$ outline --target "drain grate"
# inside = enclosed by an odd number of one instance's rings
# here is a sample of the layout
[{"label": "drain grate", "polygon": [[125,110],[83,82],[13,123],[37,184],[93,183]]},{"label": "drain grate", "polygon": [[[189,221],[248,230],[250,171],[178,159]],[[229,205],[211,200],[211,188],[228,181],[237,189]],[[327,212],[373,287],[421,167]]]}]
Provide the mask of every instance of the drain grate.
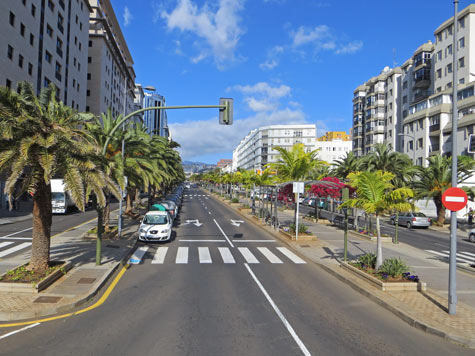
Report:
[{"label": "drain grate", "polygon": [[78,284],[91,284],[97,279],[95,278],[80,278],[77,283]]},{"label": "drain grate", "polygon": [[312,247],[309,245],[300,245],[300,247],[307,248]]},{"label": "drain grate", "polygon": [[39,297],[32,302],[36,303],[56,303],[62,298],[60,297],[46,296],[43,296]]},{"label": "drain grate", "polygon": [[119,248],[121,247],[117,245],[113,245],[109,244],[110,245],[106,245],[106,247],[111,248]]}]

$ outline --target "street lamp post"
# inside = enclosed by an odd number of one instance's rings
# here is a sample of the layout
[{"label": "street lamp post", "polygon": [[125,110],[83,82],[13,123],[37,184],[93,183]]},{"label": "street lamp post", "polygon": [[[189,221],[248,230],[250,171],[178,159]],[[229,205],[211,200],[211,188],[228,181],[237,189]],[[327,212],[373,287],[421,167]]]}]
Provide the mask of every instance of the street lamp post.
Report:
[{"label": "street lamp post", "polygon": [[413,152],[413,162],[414,166],[416,164],[415,151],[416,142],[415,141],[415,136],[413,135],[406,134],[402,133],[398,133],[398,136],[405,136],[409,137],[413,139],[413,148],[412,146]]}]

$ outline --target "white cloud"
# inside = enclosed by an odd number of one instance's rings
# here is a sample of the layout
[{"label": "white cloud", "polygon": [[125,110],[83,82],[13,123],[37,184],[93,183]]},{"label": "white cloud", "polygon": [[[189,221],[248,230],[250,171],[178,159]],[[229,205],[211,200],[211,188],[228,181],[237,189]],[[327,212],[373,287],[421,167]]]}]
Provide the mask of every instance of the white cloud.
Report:
[{"label": "white cloud", "polygon": [[297,31],[290,30],[290,36],[292,40],[292,46],[294,50],[298,49],[300,54],[305,55],[301,48],[307,45],[313,46],[315,51],[330,51],[337,55],[342,54],[351,54],[360,50],[363,46],[363,42],[358,40],[347,42],[341,38],[331,29],[325,25],[321,25],[313,28],[313,29],[300,26]]},{"label": "white cloud", "polygon": [[290,94],[291,88],[283,84],[278,87],[271,87],[268,83],[264,82],[259,82],[252,86],[248,85],[243,86],[241,85],[237,85],[231,88],[228,88],[228,91],[232,89],[236,90],[244,94],[254,94],[256,93],[264,95],[271,99],[278,99],[286,96]]},{"label": "white cloud", "polygon": [[255,112],[262,112],[275,110],[277,106],[277,104],[269,102],[267,99],[260,100],[256,99],[253,97],[249,97],[245,99],[250,109]]},{"label": "white cloud", "polygon": [[266,70],[270,70],[274,68],[278,65],[278,62],[274,59],[269,59],[259,65],[261,69]]},{"label": "white cloud", "polygon": [[263,63],[260,64],[260,68],[264,70],[271,70],[276,67],[279,63],[279,59],[280,55],[284,52],[284,48],[281,46],[275,46],[268,51],[267,56],[267,60]]},{"label": "white cloud", "polygon": [[229,154],[250,131],[259,127],[268,125],[287,124],[301,124],[305,123],[305,114],[300,110],[294,110],[287,108],[269,113],[259,112],[252,116],[242,119],[234,119],[233,125],[229,126],[219,125],[217,116],[208,120],[196,121],[192,121],[176,124],[169,124],[172,134],[172,138],[182,146],[178,149],[183,160],[192,160],[196,157],[213,154]]},{"label": "white cloud", "polygon": [[206,4],[200,8],[191,0],[179,0],[179,2],[174,10],[169,13],[165,11],[160,11],[160,16],[166,20],[168,30],[178,30],[182,32],[191,32],[200,39],[197,44],[200,49],[199,54],[192,57],[192,62],[196,63],[212,55],[219,68],[225,67],[227,63],[235,61],[236,59],[235,51],[241,35],[245,32],[240,26],[241,17],[237,14],[243,9],[244,0],[219,0],[219,5],[215,12]]},{"label": "white cloud", "polygon": [[124,26],[127,27],[130,23],[131,21],[134,17],[131,13],[128,7],[126,6],[124,9],[123,18],[124,22]]}]

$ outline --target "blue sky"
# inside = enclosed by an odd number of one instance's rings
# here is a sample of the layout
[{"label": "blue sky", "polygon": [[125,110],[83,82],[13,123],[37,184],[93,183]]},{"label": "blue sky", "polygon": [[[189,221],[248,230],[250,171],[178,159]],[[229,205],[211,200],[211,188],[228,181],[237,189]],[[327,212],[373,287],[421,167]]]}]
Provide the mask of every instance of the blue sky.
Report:
[{"label": "blue sky", "polygon": [[[144,86],[153,85],[166,99],[168,105],[209,105],[218,104],[219,97],[234,97],[234,123],[231,127],[218,125],[218,109],[180,110],[167,111],[173,139],[179,143],[182,159],[215,163],[221,158],[232,158],[232,150],[251,130],[260,126],[291,123],[316,123],[319,137],[327,131],[349,131],[352,120],[352,104],[353,90],[371,77],[379,74],[385,66],[401,65],[423,43],[433,39],[433,32],[439,25],[453,15],[453,0],[414,1],[398,0],[326,0],[111,0],[113,6],[135,63],[136,81]],[[459,0],[459,10],[469,5],[471,1]]]}]

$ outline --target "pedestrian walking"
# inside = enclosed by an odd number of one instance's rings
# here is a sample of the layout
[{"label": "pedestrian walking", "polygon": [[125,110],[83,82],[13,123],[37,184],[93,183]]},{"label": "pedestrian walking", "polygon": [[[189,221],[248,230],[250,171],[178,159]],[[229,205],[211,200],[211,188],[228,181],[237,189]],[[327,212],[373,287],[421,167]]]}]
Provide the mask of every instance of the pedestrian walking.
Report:
[{"label": "pedestrian walking", "polygon": [[473,221],[473,217],[474,213],[472,208],[470,208],[468,214],[467,212],[468,218],[468,225],[471,226],[472,226]]}]

